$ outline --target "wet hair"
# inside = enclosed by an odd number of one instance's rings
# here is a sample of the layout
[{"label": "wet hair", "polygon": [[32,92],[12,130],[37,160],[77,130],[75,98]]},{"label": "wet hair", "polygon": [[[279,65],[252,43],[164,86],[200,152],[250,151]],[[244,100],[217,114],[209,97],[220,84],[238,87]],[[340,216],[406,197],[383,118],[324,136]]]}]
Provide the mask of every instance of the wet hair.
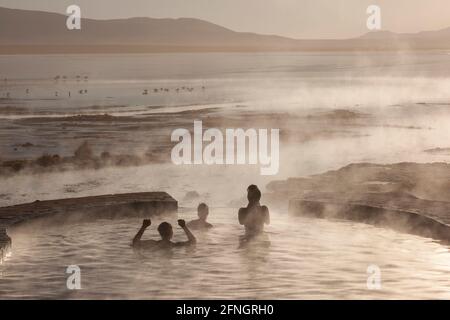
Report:
[{"label": "wet hair", "polygon": [[162,222],[158,227],[157,229],[162,238],[166,237],[170,236],[170,235],[172,231],[172,227],[170,223],[166,222]]},{"label": "wet hair", "polygon": [[199,218],[201,214],[204,214],[206,217],[209,213],[209,207],[204,203],[200,203],[198,206],[197,210]]},{"label": "wet hair", "polygon": [[248,194],[247,197],[250,202],[256,202],[260,200],[261,198],[261,192],[256,185],[250,185],[247,189]]},{"label": "wet hair", "polygon": [[198,206],[197,210],[198,212],[205,211],[205,210],[208,211],[209,209],[209,207],[204,203],[200,203]]}]

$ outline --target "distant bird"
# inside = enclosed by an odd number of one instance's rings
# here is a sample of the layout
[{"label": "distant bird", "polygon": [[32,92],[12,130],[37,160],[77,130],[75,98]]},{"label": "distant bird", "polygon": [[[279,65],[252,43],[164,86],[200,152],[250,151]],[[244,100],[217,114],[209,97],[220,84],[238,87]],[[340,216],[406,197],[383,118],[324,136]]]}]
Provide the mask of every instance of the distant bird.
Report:
[{"label": "distant bird", "polygon": [[60,79],[60,76],[58,75],[54,77],[54,80],[57,81]]},{"label": "distant bird", "polygon": [[85,88],[84,93],[87,94],[88,92],[87,88],[86,90]]},{"label": "distant bird", "polygon": [[76,76],[77,81],[80,81],[81,80],[81,76],[79,75]]},{"label": "distant bird", "polygon": [[153,90],[156,94],[158,91],[158,89],[156,88]]},{"label": "distant bird", "polygon": [[145,89],[142,94],[144,95],[148,95],[148,91],[149,90]]},{"label": "distant bird", "polygon": [[71,92],[69,90],[68,95],[70,98],[71,96]]},{"label": "distant bird", "polygon": [[84,76],[84,81],[88,81],[88,76]]},{"label": "distant bird", "polygon": [[65,76],[62,76],[63,81],[66,81],[67,80],[67,76],[63,75]]},{"label": "distant bird", "polygon": [[55,97],[58,97],[58,92],[56,91],[55,93]]},{"label": "distant bird", "polygon": [[30,91],[27,87],[26,92],[26,94],[29,94]]}]

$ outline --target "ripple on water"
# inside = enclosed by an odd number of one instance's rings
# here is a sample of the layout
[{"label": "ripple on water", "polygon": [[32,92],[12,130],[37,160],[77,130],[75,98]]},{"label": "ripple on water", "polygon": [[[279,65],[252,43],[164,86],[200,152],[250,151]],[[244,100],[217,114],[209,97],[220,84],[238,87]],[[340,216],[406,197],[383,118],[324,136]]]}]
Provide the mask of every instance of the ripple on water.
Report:
[{"label": "ripple on water", "polygon": [[[55,227],[30,233],[15,229],[13,236],[14,244],[12,255],[1,267],[0,295],[4,298],[45,298],[78,299],[90,298],[105,299],[131,298],[146,299],[283,299],[357,299],[402,298],[423,299],[450,298],[450,254],[447,248],[427,239],[355,223],[299,218],[273,213],[272,225],[267,228],[270,245],[252,246],[240,248],[238,240],[243,231],[235,220],[236,216],[233,209],[211,209],[210,220],[216,227],[208,232],[197,232],[198,243],[195,249],[178,249],[168,252],[134,252],[129,245],[141,222],[136,219],[97,222]],[[82,291],[69,291],[66,286],[66,269],[67,265],[77,265],[81,268],[82,280]],[[367,290],[367,266],[374,264],[380,267],[382,289],[378,291]],[[154,238],[158,236],[156,227],[160,221],[155,220],[143,238]],[[179,228],[175,227],[175,240],[184,240],[184,236]],[[183,213],[183,218],[194,218],[194,212]],[[170,222],[175,226],[177,218],[171,217]]]}]

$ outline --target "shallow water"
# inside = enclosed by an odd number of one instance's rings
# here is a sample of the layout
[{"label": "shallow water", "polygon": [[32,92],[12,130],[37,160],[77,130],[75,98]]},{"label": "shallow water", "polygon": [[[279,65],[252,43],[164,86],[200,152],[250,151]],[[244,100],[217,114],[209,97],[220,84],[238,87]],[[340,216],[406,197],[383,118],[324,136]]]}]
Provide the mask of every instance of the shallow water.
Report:
[{"label": "shallow water", "polygon": [[[236,220],[236,210],[221,208],[212,208],[210,218],[215,228],[206,233],[195,232],[199,242],[193,249],[179,248],[166,253],[146,251],[140,253],[134,252],[130,246],[131,239],[141,224],[140,220],[99,221],[92,224],[83,223],[61,227],[53,227],[32,233],[27,229],[16,229],[13,233],[13,253],[0,268],[0,298],[49,298],[88,299],[92,298],[161,299],[297,299],[450,299],[450,253],[448,248],[427,239],[355,223],[331,221],[288,216],[284,214],[272,213],[272,224],[266,229],[270,246],[256,244],[240,248],[238,238],[243,232]],[[78,265],[81,270],[81,290],[67,290],[65,269],[70,265]],[[369,265],[377,265],[381,271],[381,290],[368,290],[367,285]],[[143,239],[157,238],[156,227],[161,220],[154,220]],[[175,227],[175,240],[186,240],[179,227]],[[192,209],[178,215],[187,219],[194,217]],[[176,226],[176,217],[167,217],[168,221]]]}]

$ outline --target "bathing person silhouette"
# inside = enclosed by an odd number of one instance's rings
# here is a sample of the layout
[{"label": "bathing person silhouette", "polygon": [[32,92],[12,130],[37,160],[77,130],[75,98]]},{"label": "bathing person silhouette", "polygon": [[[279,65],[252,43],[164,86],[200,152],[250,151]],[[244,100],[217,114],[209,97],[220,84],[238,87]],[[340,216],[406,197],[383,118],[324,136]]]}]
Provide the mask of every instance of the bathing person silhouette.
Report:
[{"label": "bathing person silhouette", "polygon": [[264,228],[264,224],[270,224],[270,217],[268,207],[260,205],[261,193],[256,185],[250,185],[247,189],[247,198],[249,202],[246,208],[240,208],[238,214],[239,223],[245,226],[246,237],[252,237],[257,235],[263,232]]},{"label": "bathing person silhouette", "polygon": [[179,247],[192,245],[196,243],[196,239],[195,237],[188,228],[184,220],[178,220],[178,225],[184,230],[187,237],[189,241],[179,242],[172,242],[171,239],[173,236],[173,230],[171,224],[166,222],[162,222],[158,227],[158,231],[161,236],[162,240],[141,240],[141,238],[146,229],[151,225],[151,219],[147,219],[143,221],[142,226],[133,239],[132,245],[136,248],[151,249],[149,248],[158,249],[168,249],[174,247]]},{"label": "bathing person silhouette", "polygon": [[198,205],[197,211],[199,219],[193,220],[188,223],[187,226],[192,229],[208,229],[213,227],[214,226],[206,221],[209,214],[209,210],[208,206],[204,203],[202,203]]}]

